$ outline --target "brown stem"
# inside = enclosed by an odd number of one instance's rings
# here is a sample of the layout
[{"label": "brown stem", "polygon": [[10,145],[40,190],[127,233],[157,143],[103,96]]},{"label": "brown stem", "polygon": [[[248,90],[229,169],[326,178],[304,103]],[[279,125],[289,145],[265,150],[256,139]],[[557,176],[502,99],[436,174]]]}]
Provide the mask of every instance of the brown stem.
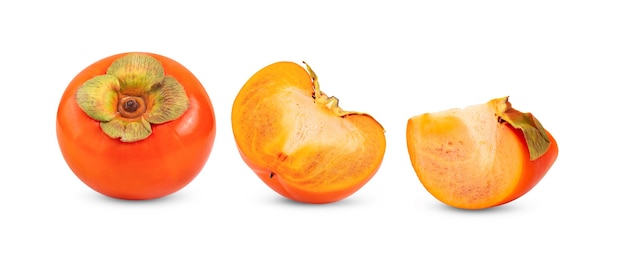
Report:
[{"label": "brown stem", "polygon": [[126,118],[130,118],[130,119],[138,117],[144,114],[147,108],[144,99],[140,97],[134,96],[127,96],[120,98],[118,105],[118,111],[122,117]]}]

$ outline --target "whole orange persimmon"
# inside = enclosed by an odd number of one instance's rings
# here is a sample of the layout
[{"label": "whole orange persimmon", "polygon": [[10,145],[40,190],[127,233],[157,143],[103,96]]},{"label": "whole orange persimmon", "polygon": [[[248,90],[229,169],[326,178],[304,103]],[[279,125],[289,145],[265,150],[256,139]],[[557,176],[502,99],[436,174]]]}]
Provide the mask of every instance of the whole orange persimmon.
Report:
[{"label": "whole orange persimmon", "polygon": [[60,101],[57,113],[56,128],[58,143],[63,156],[69,167],[79,179],[92,189],[106,196],[122,199],[139,200],[159,198],[180,190],[195,178],[207,161],[213,146],[216,131],[214,110],[209,96],[200,82],[187,68],[172,59],[155,53],[132,52],[112,55],[97,61],[79,72],[68,85]]},{"label": "whole orange persimmon", "polygon": [[558,153],[557,143],[554,138],[531,113],[523,113],[511,107],[508,97],[492,99],[487,103],[470,106],[463,109],[453,109],[432,113],[426,113],[412,117],[408,120],[406,136],[409,155],[413,167],[420,181],[433,196],[445,204],[462,209],[483,209],[498,206],[512,201],[522,196],[532,189],[544,176],[556,160]]},{"label": "whole orange persimmon", "polygon": [[237,95],[232,107],[232,128],[237,147],[245,163],[272,189],[284,197],[300,202],[309,203],[325,203],[336,202],[349,196],[358,190],[374,176],[382,162],[386,146],[384,129],[373,117],[365,113],[344,111],[339,107],[337,98],[328,96],[321,91],[316,75],[305,62],[306,68],[293,62],[276,62],[261,69],[248,80]]}]

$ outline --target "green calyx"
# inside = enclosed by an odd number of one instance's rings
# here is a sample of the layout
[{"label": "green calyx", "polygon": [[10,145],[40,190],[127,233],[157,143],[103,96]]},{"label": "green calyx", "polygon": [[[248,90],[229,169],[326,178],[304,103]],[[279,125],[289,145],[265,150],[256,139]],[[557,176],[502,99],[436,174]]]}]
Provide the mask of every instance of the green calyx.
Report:
[{"label": "green calyx", "polygon": [[531,161],[535,160],[545,154],[548,150],[551,144],[546,131],[538,120],[530,113],[524,113],[512,108],[507,96],[502,98],[494,99],[489,102],[496,108],[496,114],[499,118],[499,119],[508,123],[513,127],[522,131],[529,151]]},{"label": "green calyx", "polygon": [[100,122],[100,126],[104,133],[113,138],[118,138],[123,142],[133,142],[145,139],[152,134],[152,124],[162,124],[179,118],[188,109],[189,101],[182,85],[174,78],[164,74],[164,70],[160,62],[151,56],[143,54],[128,54],[114,61],[107,71],[105,75],[99,75],[92,78],[79,87],[76,94],[76,99],[79,106],[89,117]]}]

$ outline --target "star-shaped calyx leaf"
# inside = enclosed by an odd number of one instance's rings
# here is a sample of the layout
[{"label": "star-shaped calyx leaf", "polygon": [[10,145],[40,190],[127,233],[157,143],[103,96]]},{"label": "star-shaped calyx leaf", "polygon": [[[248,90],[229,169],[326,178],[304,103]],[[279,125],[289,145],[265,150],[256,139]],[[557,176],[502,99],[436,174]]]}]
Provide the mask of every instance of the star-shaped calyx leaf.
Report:
[{"label": "star-shaped calyx leaf", "polygon": [[125,55],[112,63],[105,74],[96,76],[88,80],[77,89],[76,99],[79,106],[89,117],[100,122],[100,126],[104,133],[113,138],[118,138],[123,142],[133,142],[145,139],[152,134],[152,124],[160,124],[175,120],[182,116],[188,108],[189,101],[183,87],[174,77],[165,75],[162,64],[155,58],[145,54],[134,53]]},{"label": "star-shaped calyx leaf", "polygon": [[535,160],[547,152],[551,144],[546,131],[538,120],[530,113],[523,113],[513,108],[508,100],[508,97],[499,98],[491,100],[490,103],[496,110],[496,114],[500,120],[504,121],[510,124],[512,127],[522,131],[530,154],[530,160]]}]

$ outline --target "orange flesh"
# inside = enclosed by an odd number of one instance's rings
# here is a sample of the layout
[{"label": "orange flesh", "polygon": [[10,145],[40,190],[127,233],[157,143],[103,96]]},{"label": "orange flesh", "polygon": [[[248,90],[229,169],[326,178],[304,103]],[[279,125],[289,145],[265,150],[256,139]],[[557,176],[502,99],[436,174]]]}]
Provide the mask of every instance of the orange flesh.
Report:
[{"label": "orange flesh", "polygon": [[345,198],[361,187],[374,175],[381,163],[385,148],[384,131],[374,119],[366,115],[349,115],[342,117],[322,105],[315,103],[312,97],[311,79],[306,71],[297,64],[284,62],[275,64],[255,74],[243,88],[234,103],[232,116],[233,130],[239,151],[246,162],[267,185],[287,198],[310,203],[323,203],[336,201]]},{"label": "orange flesh", "polygon": [[504,122],[499,122],[491,106],[483,104],[468,107],[464,109],[455,109],[416,116],[410,119],[407,126],[407,144],[412,164],[419,179],[427,190],[439,200],[451,206],[467,209],[479,209],[491,207],[511,201],[529,191],[541,178],[556,159],[556,144],[551,135],[552,143],[549,152],[538,160],[531,162],[522,134]]}]

